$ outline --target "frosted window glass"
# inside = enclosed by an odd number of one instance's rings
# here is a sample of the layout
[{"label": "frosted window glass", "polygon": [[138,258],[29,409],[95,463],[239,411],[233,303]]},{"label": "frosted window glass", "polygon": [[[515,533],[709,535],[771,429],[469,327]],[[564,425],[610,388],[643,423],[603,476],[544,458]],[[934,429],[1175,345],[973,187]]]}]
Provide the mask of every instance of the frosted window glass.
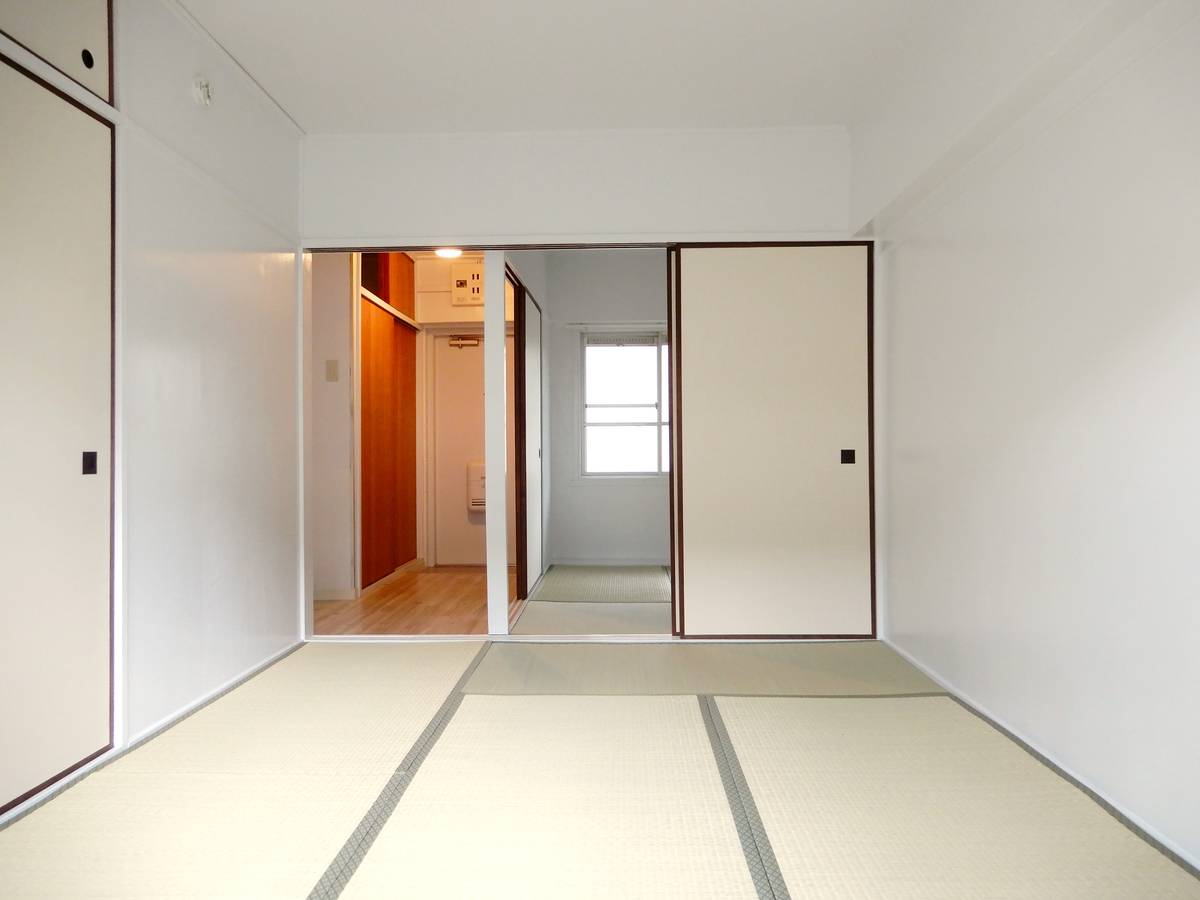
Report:
[{"label": "frosted window glass", "polygon": [[586,411],[586,423],[641,423],[654,424],[658,422],[657,410],[652,406],[643,406],[641,407],[588,407]]},{"label": "frosted window glass", "polygon": [[670,422],[669,415],[670,404],[669,400],[670,392],[669,367],[669,354],[667,345],[663,345],[661,348],[660,358],[661,368],[660,372],[662,397],[661,401],[662,411],[662,422]]},{"label": "frosted window glass", "polygon": [[585,363],[587,404],[651,404],[657,401],[658,356],[657,347],[652,346],[587,346]]},{"label": "frosted window glass", "polygon": [[586,454],[586,465],[588,473],[652,473],[658,471],[656,456],[658,452],[656,426],[585,426]]}]

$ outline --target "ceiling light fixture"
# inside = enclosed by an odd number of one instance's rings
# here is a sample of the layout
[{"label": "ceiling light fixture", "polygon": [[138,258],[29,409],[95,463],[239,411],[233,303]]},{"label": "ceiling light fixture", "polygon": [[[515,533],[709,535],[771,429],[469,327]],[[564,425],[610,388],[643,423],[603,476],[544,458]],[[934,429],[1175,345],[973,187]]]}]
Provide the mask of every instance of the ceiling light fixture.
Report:
[{"label": "ceiling light fixture", "polygon": [[463,251],[457,248],[439,248],[435,250],[435,254],[440,258],[451,259],[457,258],[461,256]]}]

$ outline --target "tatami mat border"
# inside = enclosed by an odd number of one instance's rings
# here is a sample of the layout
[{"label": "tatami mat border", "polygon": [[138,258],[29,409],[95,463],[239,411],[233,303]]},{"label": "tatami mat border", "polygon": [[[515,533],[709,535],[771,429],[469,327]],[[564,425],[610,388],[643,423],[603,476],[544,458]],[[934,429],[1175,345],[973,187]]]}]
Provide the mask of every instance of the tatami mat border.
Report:
[{"label": "tatami mat border", "polygon": [[761,900],[791,900],[768,837],[729,735],[713,697],[708,695],[698,695],[697,699],[719,773],[723,784],[751,877]]},{"label": "tatami mat border", "polygon": [[490,644],[484,643],[461,675],[445,700],[403,759],[372,805],[309,894],[309,900],[333,900],[341,894],[398,804],[401,798],[463,700],[463,687],[489,649]]}]

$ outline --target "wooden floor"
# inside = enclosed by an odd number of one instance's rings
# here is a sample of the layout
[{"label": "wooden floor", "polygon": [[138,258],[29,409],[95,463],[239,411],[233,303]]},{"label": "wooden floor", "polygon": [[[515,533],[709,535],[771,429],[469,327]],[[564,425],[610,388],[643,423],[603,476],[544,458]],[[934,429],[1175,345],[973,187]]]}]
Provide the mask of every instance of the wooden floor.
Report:
[{"label": "wooden floor", "polygon": [[[314,633],[320,635],[341,634],[470,635],[487,633],[486,566],[438,566],[437,567],[397,572],[375,584],[356,600],[317,601],[314,605]],[[515,605],[515,570],[509,569],[510,614]]]}]

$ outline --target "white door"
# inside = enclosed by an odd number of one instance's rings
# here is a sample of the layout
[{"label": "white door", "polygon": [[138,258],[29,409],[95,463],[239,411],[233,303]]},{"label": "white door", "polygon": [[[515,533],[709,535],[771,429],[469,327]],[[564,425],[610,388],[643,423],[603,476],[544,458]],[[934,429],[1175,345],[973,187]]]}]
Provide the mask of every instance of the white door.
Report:
[{"label": "white door", "polygon": [[869,248],[863,245],[780,247],[683,248],[681,254],[676,316],[681,406],[675,416],[681,437],[680,481],[683,625],[685,635],[869,636],[873,633],[868,370]]},{"label": "white door", "polygon": [[0,60],[0,315],[0,359],[4,388],[0,393],[0,573],[0,762],[0,808],[110,745],[110,666],[111,276],[112,128]]},{"label": "white door", "polygon": [[433,399],[434,437],[434,555],[437,565],[484,565],[486,561],[485,538],[485,514],[468,510],[468,465],[484,462],[483,342],[480,336],[473,337],[479,341],[473,346],[448,336],[437,336],[434,341],[434,395]]},{"label": "white door", "polygon": [[[485,513],[468,511],[468,465],[484,463],[484,415],[483,338],[476,333],[463,342],[447,334],[434,338],[433,409],[433,502],[434,512],[433,557],[436,565],[486,565]],[[514,486],[511,474],[508,480],[508,508],[510,546],[515,533],[512,522]],[[510,370],[508,380],[510,394],[512,382],[512,339],[510,335],[507,346]],[[510,445],[512,435],[510,402]]]}]

